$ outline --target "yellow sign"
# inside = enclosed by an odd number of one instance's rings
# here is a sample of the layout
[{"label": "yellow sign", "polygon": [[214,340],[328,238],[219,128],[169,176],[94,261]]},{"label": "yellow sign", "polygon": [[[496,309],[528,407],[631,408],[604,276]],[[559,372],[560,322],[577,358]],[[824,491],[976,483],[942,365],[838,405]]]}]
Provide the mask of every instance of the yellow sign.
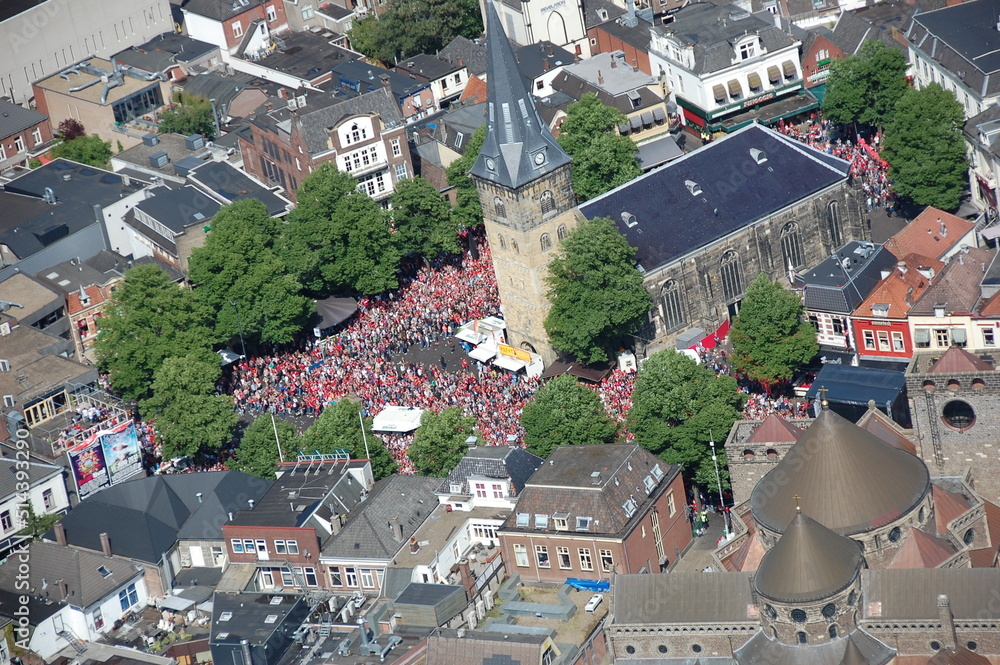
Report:
[{"label": "yellow sign", "polygon": [[500,354],[510,356],[522,361],[530,363],[531,359],[530,353],[524,350],[520,349],[504,344],[499,344],[498,349]]}]

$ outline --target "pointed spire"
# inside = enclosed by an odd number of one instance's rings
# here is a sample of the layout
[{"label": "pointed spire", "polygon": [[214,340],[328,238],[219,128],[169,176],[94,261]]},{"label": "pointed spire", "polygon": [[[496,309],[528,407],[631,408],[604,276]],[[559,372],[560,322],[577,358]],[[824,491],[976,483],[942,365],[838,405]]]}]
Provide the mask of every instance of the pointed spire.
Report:
[{"label": "pointed spire", "polygon": [[89,297],[84,288],[82,284],[79,286],[79,291],[78,295],[81,305],[84,305],[88,303]]},{"label": "pointed spire", "polygon": [[518,68],[513,49],[505,34],[499,17],[491,0],[486,0],[488,110],[487,133],[481,152],[470,171],[475,176],[514,189],[543,176],[570,162],[570,158],[558,144],[537,112],[533,99]]}]

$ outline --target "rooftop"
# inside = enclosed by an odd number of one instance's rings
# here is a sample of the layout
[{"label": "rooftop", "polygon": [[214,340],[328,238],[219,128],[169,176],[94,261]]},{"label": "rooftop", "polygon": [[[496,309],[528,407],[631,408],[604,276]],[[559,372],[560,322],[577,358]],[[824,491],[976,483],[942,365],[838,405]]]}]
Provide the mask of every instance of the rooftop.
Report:
[{"label": "rooftop", "polygon": [[18,273],[0,282],[0,301],[16,302],[24,307],[16,310],[18,318],[26,318],[30,315],[49,306],[54,302],[63,300],[63,296],[59,293],[23,273]]},{"label": "rooftop", "polygon": [[884,246],[901,260],[911,253],[933,259],[943,259],[945,255],[965,239],[967,235],[973,231],[975,223],[928,206],[915,218],[885,242]]},{"label": "rooftop", "polygon": [[218,46],[197,40],[175,32],[166,32],[143,44],[121,51],[113,56],[113,60],[148,72],[162,72],[177,64],[190,62],[198,59],[218,49]]},{"label": "rooftop", "polygon": [[256,62],[261,66],[293,76],[305,81],[311,81],[330,72],[339,64],[358,58],[360,54],[332,44],[325,36],[308,31],[282,33],[276,49]]},{"label": "rooftop", "polygon": [[509,478],[516,492],[520,492],[528,480],[545,461],[519,447],[497,446],[481,446],[469,450],[463,458],[437,488],[437,493],[456,493],[451,489],[453,485],[462,485],[458,493],[472,494],[469,485],[469,477]]},{"label": "rooftop", "polygon": [[207,225],[221,207],[216,201],[192,186],[185,186],[170,190],[165,187],[156,187],[149,191],[154,195],[136,204],[135,210],[143,212],[178,235],[183,234],[187,228],[197,225]]},{"label": "rooftop", "polygon": [[210,161],[189,171],[188,180],[219,196],[227,203],[248,199],[258,200],[266,206],[269,215],[276,216],[284,214],[291,207],[291,202],[270,189],[241,170],[226,162]]},{"label": "rooftop", "polygon": [[[185,158],[194,157],[200,161],[212,161],[224,155],[225,151],[214,149],[206,144],[202,147],[193,150],[187,147],[186,137],[176,134],[156,134],[157,142],[154,146],[142,142],[112,157],[112,167],[118,169],[124,165],[129,165],[140,171],[157,174],[176,181],[182,181],[185,177],[177,173],[175,169],[176,164]],[[164,151],[169,159],[166,165],[161,167],[153,165],[150,160],[151,156]]]},{"label": "rooftop", "polygon": [[923,295],[913,306],[910,311],[911,316],[930,316],[935,314],[935,310],[942,307],[949,313],[970,313],[974,311],[980,299],[980,291],[979,286],[984,273],[996,256],[995,252],[973,247],[954,254],[930,287],[926,289]]},{"label": "rooftop", "polygon": [[485,519],[504,519],[508,512],[499,512],[497,507],[479,507],[469,511],[447,510],[445,505],[440,504],[431,512],[412,536],[419,542],[428,541],[429,545],[420,547],[417,552],[412,552],[408,549],[402,550],[391,564],[398,567],[412,568],[419,565],[430,565],[438,556],[439,550],[445,546],[450,539],[468,520]]},{"label": "rooftop", "polygon": [[53,476],[62,474],[64,468],[50,464],[31,461],[26,462],[23,460],[19,461],[11,458],[0,458],[0,498],[4,499],[16,493],[19,479],[23,483],[25,480],[31,484],[38,483]]},{"label": "rooftop", "polygon": [[[142,90],[159,87],[162,83],[157,80],[147,80],[148,75],[139,71],[121,74],[120,83],[113,87],[109,87],[116,79],[112,76],[108,84],[102,84],[103,77],[111,76],[116,68],[110,61],[100,58],[91,58],[80,62],[61,72],[35,82],[35,86],[45,90],[70,96],[75,100],[105,106],[113,104]],[[80,88],[89,83],[93,85]]]},{"label": "rooftop", "polygon": [[431,81],[441,78],[462,69],[465,65],[460,65],[456,62],[441,57],[424,54],[417,54],[401,61],[396,64],[397,70],[413,75],[417,75]]},{"label": "rooftop", "polygon": [[5,314],[0,314],[0,325],[7,323],[13,326],[10,334],[3,336],[1,345],[3,357],[10,362],[11,372],[0,372],[0,395],[12,395],[15,399],[16,408],[22,408],[33,399],[71,383],[88,383],[97,379],[96,368],[85,365],[59,354],[72,352],[72,342],[23,325],[15,326],[15,319]]},{"label": "rooftop", "polygon": [[704,574],[700,573],[674,573],[662,575],[616,575],[613,589],[615,614],[614,624],[681,624],[747,622],[757,625],[759,620],[751,589],[751,575],[746,573]]},{"label": "rooftop", "polygon": [[992,616],[991,607],[995,606],[995,590],[1000,587],[1000,568],[973,569],[961,568],[940,568],[927,570],[903,569],[874,569],[866,571],[862,582],[863,616],[865,620],[874,618],[879,621],[912,620],[938,620],[937,597],[942,594],[950,599],[952,611],[956,622],[977,620],[980,616]]},{"label": "rooftop", "polygon": [[518,68],[524,78],[530,82],[549,71],[565,65],[571,65],[575,59],[574,54],[559,46],[547,41],[543,41],[538,43],[520,47],[515,50],[515,57],[518,64]]},{"label": "rooftop", "polygon": [[996,28],[997,18],[1000,14],[1000,3],[996,0],[976,0],[932,11],[919,13],[914,18],[914,22],[922,26],[935,38],[957,52],[971,65],[985,73],[997,72],[1000,68],[1000,33]]},{"label": "rooftop", "polygon": [[10,102],[6,99],[0,99],[0,139],[6,138],[45,121],[47,116],[34,110],[30,110]]},{"label": "rooftop", "polygon": [[438,57],[443,58],[457,65],[461,59],[461,65],[466,67],[470,75],[482,76],[486,71],[486,45],[479,40],[474,41],[462,36],[458,36],[447,45],[438,53]]},{"label": "rooftop", "polygon": [[429,86],[429,83],[417,80],[393,70],[384,69],[373,64],[364,62],[358,59],[353,59],[336,65],[333,70],[341,85],[353,86],[359,92],[367,92],[383,87],[383,77],[387,82],[394,95],[400,98],[418,93]]},{"label": "rooftop", "polygon": [[623,95],[630,91],[656,84],[657,78],[635,68],[626,61],[623,52],[618,51],[611,53],[600,53],[579,62],[567,64],[565,72],[586,81],[612,96]]},{"label": "rooftop", "polygon": [[36,277],[69,295],[77,293],[80,287],[88,287],[92,285],[104,285],[117,278],[123,277],[125,272],[133,263],[114,252],[107,250],[103,250],[97,255],[83,259],[73,259],[51,266],[38,273]]},{"label": "rooftop", "polygon": [[[914,302],[919,299],[932,282],[933,275],[938,274],[944,266],[942,262],[911,254],[906,257],[905,265],[892,269],[891,274],[882,281],[854,311],[854,316],[902,319],[905,318]],[[930,277],[922,273],[929,273]]]},{"label": "rooftop", "polygon": [[188,0],[183,7],[183,11],[203,16],[218,21],[223,21],[238,15],[262,4],[266,0],[242,0],[238,2],[234,0]]},{"label": "rooftop", "polygon": [[[637,261],[647,273],[740,230],[756,221],[796,204],[810,195],[847,180],[849,163],[810,148],[767,128],[754,124],[734,132],[615,189],[580,206],[581,213],[587,218],[610,217],[633,247],[637,247]],[[762,150],[768,162],[759,165],[751,153],[752,149]],[[622,218],[632,214],[635,223],[630,226]],[[745,174],[751,174],[753,186],[748,186]]]},{"label": "rooftop", "polygon": [[897,263],[897,258],[882,246],[869,242],[853,241],[839,248],[835,254],[827,258],[812,269],[798,276],[797,283],[805,287],[804,304],[807,309],[847,314],[852,313],[882,281],[882,271],[892,269]]},{"label": "rooftop", "polygon": [[302,596],[246,593],[229,594],[216,592],[213,598],[211,644],[239,644],[242,639],[248,639],[252,645],[262,645],[268,642],[272,635],[278,631],[289,634],[296,629],[309,613],[309,607]]}]

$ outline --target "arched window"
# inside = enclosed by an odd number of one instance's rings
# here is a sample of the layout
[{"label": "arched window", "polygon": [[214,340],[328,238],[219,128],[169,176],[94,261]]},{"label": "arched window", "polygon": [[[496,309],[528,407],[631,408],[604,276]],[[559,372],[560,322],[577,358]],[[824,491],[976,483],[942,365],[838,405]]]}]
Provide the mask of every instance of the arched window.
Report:
[{"label": "arched window", "polygon": [[506,250],[506,242],[504,237],[502,234],[498,234],[498,238],[499,246],[501,250]]},{"label": "arched window", "polygon": [[797,633],[797,640],[799,644],[806,644],[807,642],[807,633],[801,631]]},{"label": "arched window", "polygon": [[512,249],[515,254],[519,254],[519,248],[518,244],[516,240],[511,241],[512,245]]},{"label": "arched window", "polygon": [[506,219],[506,215],[505,204],[503,200],[499,197],[495,197],[494,201],[494,205],[495,213],[498,218]]},{"label": "arched window", "polygon": [[558,226],[557,233],[557,238],[560,242],[566,239],[568,235],[568,230],[565,224]]},{"label": "arched window", "polygon": [[549,190],[543,192],[541,199],[541,211],[543,215],[547,215],[555,210],[555,202],[553,193]]},{"label": "arched window", "polygon": [[839,202],[834,201],[828,204],[827,214],[829,231],[834,248],[839,247],[843,241],[842,231],[839,216]]},{"label": "arched window", "polygon": [[837,625],[832,623],[829,627],[829,637],[831,638],[835,638],[838,636],[838,632]]},{"label": "arched window", "polygon": [[549,252],[552,248],[552,244],[550,234],[545,233],[540,236],[540,246],[542,252]]},{"label": "arched window", "polygon": [[782,254],[784,261],[784,268],[790,270],[800,266],[803,262],[801,247],[801,239],[798,224],[794,222],[790,222],[783,227],[780,233]]},{"label": "arched window", "polygon": [[685,323],[681,290],[678,284],[675,280],[668,280],[661,289],[660,303],[662,320],[667,331],[670,331],[681,326]]},{"label": "arched window", "polygon": [[721,272],[724,296],[726,302],[731,302],[739,299],[744,293],[742,267],[739,257],[735,252],[730,250],[725,253],[721,262]]}]

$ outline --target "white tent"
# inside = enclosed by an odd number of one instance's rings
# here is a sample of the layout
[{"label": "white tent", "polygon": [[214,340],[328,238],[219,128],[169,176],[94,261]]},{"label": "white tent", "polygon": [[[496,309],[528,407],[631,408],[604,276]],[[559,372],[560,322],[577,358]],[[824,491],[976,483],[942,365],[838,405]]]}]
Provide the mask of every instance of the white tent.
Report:
[{"label": "white tent", "polygon": [[408,407],[393,405],[388,405],[382,412],[375,416],[372,427],[372,431],[383,432],[410,432],[419,428],[422,415],[425,410],[415,407]]}]

